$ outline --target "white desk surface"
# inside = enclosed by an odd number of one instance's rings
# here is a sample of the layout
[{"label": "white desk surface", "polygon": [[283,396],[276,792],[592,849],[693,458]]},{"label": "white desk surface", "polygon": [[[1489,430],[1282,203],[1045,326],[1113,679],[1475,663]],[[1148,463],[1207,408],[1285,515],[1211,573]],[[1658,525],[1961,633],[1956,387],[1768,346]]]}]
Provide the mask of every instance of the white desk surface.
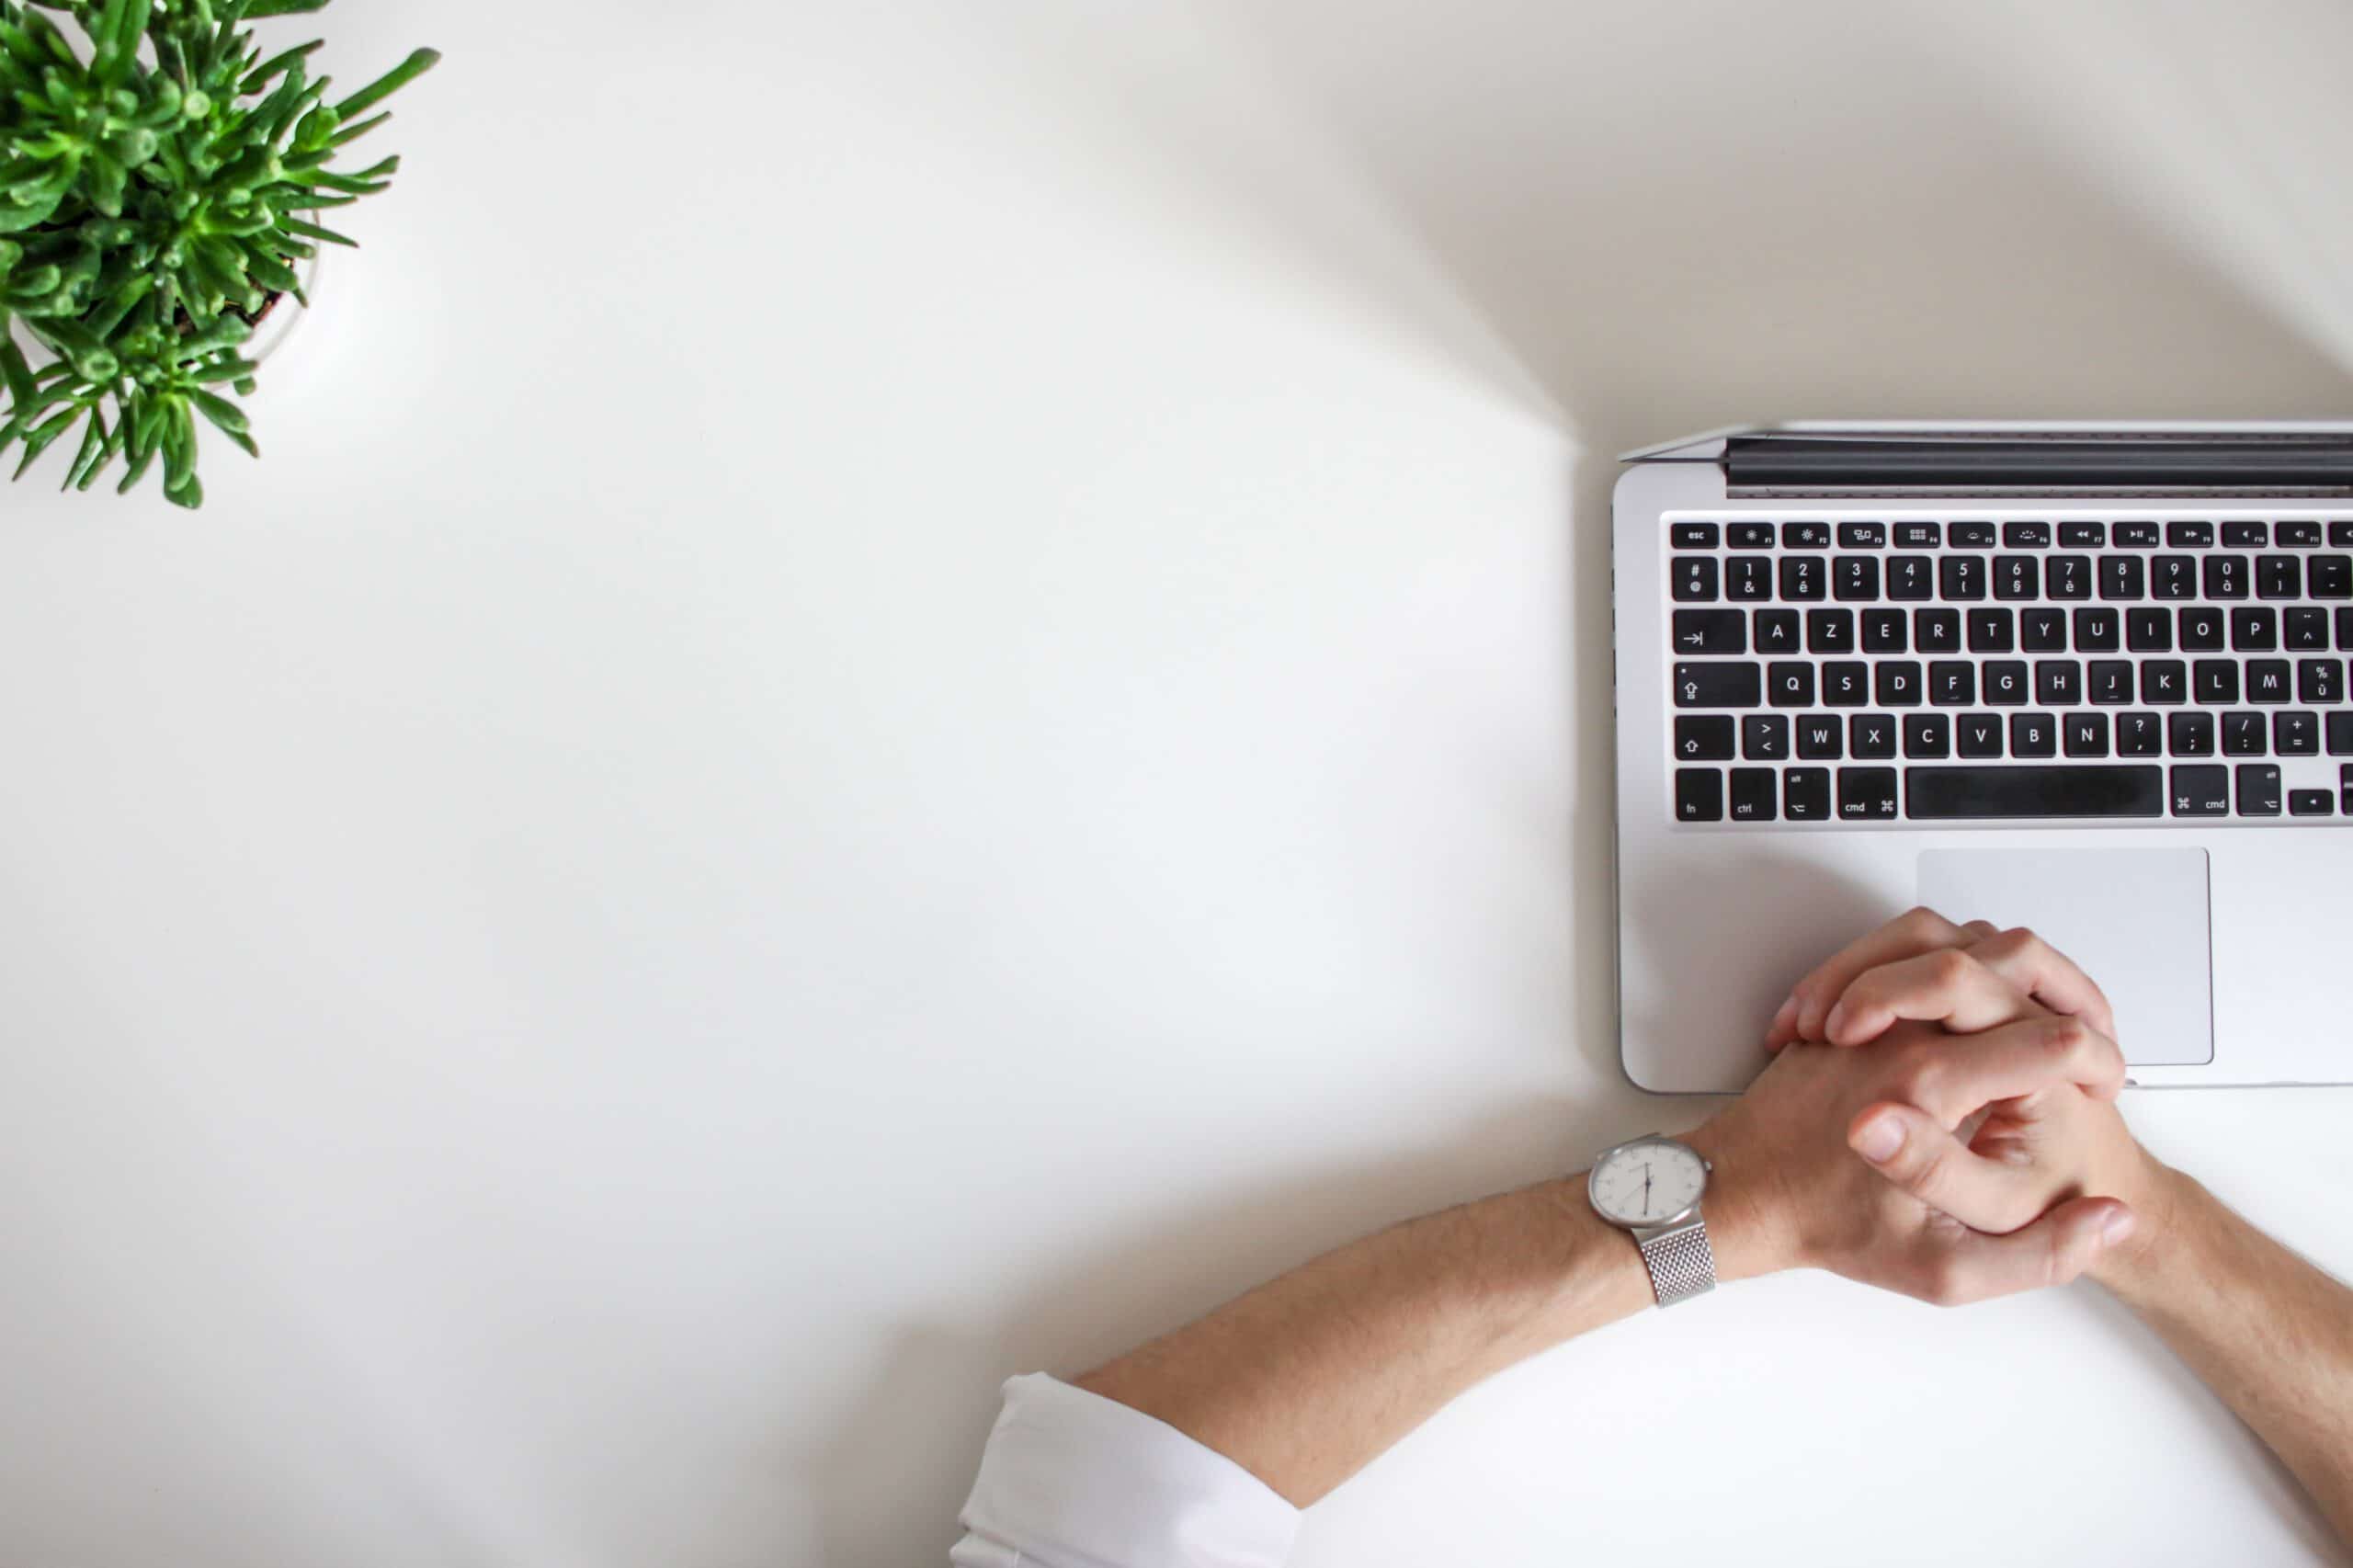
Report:
[{"label": "white desk surface", "polygon": [[[263,390],[259,468],[215,444],[207,512],[0,491],[0,970],[7,996],[0,1161],[0,1558],[29,1565],[875,1565],[938,1562],[1006,1373],[1076,1369],[1378,1222],[1577,1165],[1598,1143],[1696,1117],[1621,1083],[1609,1025],[1607,487],[1616,449],[1749,415],[2339,415],[2353,412],[2351,14],[2328,0],[2255,6],[1263,0],[1211,5],[378,2],[329,12],[332,69],[352,81],[422,41],[449,51],[386,139],[410,161]],[[2316,1525],[2246,1432],[2089,1290],[1947,1314],[1807,1275],[1620,1326],[1483,1388],[1312,1514],[1301,1563],[2286,1564],[2332,1561]],[[2323,1263],[2353,1270],[2353,1093],[2139,1096],[2144,1136]]]}]

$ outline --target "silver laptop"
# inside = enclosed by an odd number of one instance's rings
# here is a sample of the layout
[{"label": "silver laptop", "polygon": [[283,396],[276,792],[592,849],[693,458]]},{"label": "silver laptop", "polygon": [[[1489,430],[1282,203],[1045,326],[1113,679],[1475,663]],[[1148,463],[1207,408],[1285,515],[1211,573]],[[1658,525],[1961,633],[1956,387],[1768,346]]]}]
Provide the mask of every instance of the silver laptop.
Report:
[{"label": "silver laptop", "polygon": [[1622,1057],[1631,1081],[1654,1091],[1737,1091],[1762,1067],[1761,1031],[1795,979],[1842,944],[1913,904],[2040,931],[2107,988],[2135,1083],[2165,1086],[2353,1082],[2353,425],[1803,425],[1720,432],[1630,454],[1614,501],[1620,980]]}]

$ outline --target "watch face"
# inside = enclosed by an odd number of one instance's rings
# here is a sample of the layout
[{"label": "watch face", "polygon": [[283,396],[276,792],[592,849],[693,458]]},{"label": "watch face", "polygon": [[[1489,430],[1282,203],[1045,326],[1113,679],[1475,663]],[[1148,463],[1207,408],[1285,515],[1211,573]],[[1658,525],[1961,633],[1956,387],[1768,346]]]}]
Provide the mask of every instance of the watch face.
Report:
[{"label": "watch face", "polygon": [[1644,1140],[1621,1145],[1606,1153],[1589,1176],[1589,1194],[1596,1208],[1607,1218],[1626,1227],[1663,1224],[1696,1206],[1706,1186],[1706,1168],[1699,1153],[1682,1143],[1665,1140]]}]

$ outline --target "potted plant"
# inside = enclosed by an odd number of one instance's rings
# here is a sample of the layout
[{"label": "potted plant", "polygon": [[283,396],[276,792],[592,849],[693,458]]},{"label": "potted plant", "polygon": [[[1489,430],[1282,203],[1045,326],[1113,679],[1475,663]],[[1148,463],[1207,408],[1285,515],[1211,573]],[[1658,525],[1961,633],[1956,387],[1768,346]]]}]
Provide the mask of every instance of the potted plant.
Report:
[{"label": "potted plant", "polygon": [[86,491],[119,457],[128,464],[119,489],[127,494],[160,459],[165,495],[182,506],[199,506],[198,419],[258,457],[240,398],[252,394],[257,364],[245,351],[258,324],[272,312],[307,304],[301,276],[322,244],[353,245],[319,215],[387,188],[397,157],[348,172],[335,166],[346,149],[390,119],[378,106],[439,60],[426,49],[358,93],[329,102],[329,78],[308,74],[316,41],[264,58],[247,24],[257,17],[321,11],[331,0],[0,0],[0,456],[20,445],[17,478],[48,449],[80,433],[63,483]]}]

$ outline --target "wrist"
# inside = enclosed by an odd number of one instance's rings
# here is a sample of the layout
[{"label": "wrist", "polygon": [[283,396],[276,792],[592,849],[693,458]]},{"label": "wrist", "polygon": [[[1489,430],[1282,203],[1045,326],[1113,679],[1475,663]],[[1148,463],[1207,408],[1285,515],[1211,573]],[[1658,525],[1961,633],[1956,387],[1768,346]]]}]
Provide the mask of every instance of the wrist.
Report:
[{"label": "wrist", "polygon": [[2184,1244],[2185,1216],[2204,1191],[2193,1179],[2138,1150],[2138,1167],[2128,1179],[2110,1184],[2109,1195],[2123,1198],[2133,1212],[2132,1233],[2120,1243],[2103,1251],[2087,1272],[2089,1277],[2128,1302],[2150,1290],[2170,1271]]},{"label": "wrist", "polygon": [[1797,1266],[1798,1255],[1790,1208],[1770,1157],[1742,1137],[1739,1125],[1729,1111],[1680,1136],[1711,1164],[1708,1185],[1700,1203],[1720,1281],[1757,1277]]}]

